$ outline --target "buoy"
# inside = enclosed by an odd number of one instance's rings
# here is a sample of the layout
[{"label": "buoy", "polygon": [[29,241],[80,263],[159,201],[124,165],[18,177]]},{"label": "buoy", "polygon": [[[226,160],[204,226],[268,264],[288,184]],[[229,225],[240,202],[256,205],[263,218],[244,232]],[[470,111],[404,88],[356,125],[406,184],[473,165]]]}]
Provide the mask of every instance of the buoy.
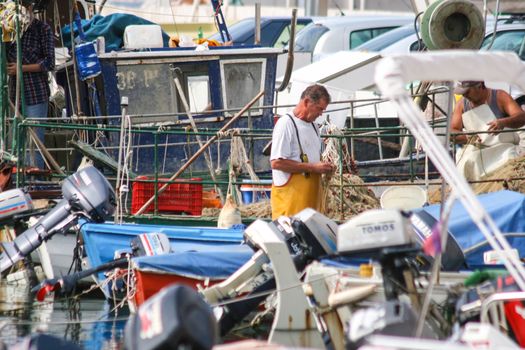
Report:
[{"label": "buoy", "polygon": [[232,226],[242,224],[241,216],[240,212],[231,195],[228,195],[226,199],[225,203],[219,215],[218,219],[218,223],[217,228],[231,228]]}]

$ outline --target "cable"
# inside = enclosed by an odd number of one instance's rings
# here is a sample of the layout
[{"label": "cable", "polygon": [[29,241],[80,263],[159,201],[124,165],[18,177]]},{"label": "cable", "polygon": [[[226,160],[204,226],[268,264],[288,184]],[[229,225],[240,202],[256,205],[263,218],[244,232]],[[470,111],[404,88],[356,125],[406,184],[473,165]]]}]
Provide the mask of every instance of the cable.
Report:
[{"label": "cable", "polygon": [[418,44],[418,51],[422,51],[423,49],[423,44],[422,40],[419,35],[418,26],[417,27],[419,17],[423,14],[425,13],[423,12],[419,12],[416,16],[414,20],[414,28]]}]

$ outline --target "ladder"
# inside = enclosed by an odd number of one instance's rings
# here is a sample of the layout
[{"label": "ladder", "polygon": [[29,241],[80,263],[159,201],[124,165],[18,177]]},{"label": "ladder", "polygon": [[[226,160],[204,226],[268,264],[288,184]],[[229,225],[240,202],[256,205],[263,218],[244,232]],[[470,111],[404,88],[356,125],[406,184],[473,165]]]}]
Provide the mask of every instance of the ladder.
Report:
[{"label": "ladder", "polygon": [[222,8],[222,0],[211,0],[211,3],[213,7],[214,13],[214,17],[216,22],[223,41],[224,42],[230,41],[232,40],[227,28],[222,11],[221,6]]}]

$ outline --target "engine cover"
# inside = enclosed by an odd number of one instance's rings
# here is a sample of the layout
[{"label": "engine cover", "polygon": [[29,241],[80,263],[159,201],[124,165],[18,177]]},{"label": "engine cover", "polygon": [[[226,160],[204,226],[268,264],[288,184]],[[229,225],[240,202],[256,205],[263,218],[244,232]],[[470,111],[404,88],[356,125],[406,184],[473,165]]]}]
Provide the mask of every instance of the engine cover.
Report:
[{"label": "engine cover", "polygon": [[355,253],[380,249],[393,246],[408,245],[414,242],[414,233],[407,215],[399,210],[391,209],[375,209],[363,213],[339,226],[337,237],[337,249],[340,254],[345,253]]},{"label": "engine cover", "polygon": [[0,193],[0,221],[2,221],[12,217],[12,216],[23,213],[33,210],[33,205],[31,197],[21,189],[13,189]]}]

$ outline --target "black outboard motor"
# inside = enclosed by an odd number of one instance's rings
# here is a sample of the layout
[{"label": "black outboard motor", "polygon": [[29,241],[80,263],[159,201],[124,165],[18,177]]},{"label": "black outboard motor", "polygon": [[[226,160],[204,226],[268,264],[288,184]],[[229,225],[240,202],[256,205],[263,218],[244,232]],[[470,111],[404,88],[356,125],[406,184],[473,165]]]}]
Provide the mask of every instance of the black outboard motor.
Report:
[{"label": "black outboard motor", "polygon": [[[66,340],[53,336],[45,334],[35,334],[25,338],[19,343],[7,348],[9,350],[47,350],[51,349],[56,350],[79,350],[82,348],[76,344]],[[0,350],[2,347],[0,344]]]},{"label": "black outboard motor", "polygon": [[66,178],[62,185],[63,199],[49,212],[38,220],[36,224],[21,234],[12,242],[2,243],[3,252],[0,256],[0,273],[5,271],[28,255],[37,248],[46,240],[56,233],[67,230],[70,226],[74,225],[80,216],[96,222],[102,222],[113,214],[115,207],[115,193],[106,178],[94,166],[89,166]]},{"label": "black outboard motor", "polygon": [[125,331],[125,350],[150,350],[173,349],[204,350],[212,348],[217,340],[217,325],[213,312],[197,292],[187,286],[177,285],[165,288],[140,306],[137,313],[129,318]]},{"label": "black outboard motor", "polygon": [[[446,245],[442,252],[441,261],[441,271],[458,271],[466,268],[466,258],[464,253],[457,241],[452,234],[449,231]],[[437,220],[427,212],[423,210],[415,212],[409,217],[416,236],[417,242],[422,247],[424,242],[432,233],[433,227],[437,224]],[[427,260],[428,265],[432,264],[434,260],[431,256],[421,254],[420,256]]]}]

